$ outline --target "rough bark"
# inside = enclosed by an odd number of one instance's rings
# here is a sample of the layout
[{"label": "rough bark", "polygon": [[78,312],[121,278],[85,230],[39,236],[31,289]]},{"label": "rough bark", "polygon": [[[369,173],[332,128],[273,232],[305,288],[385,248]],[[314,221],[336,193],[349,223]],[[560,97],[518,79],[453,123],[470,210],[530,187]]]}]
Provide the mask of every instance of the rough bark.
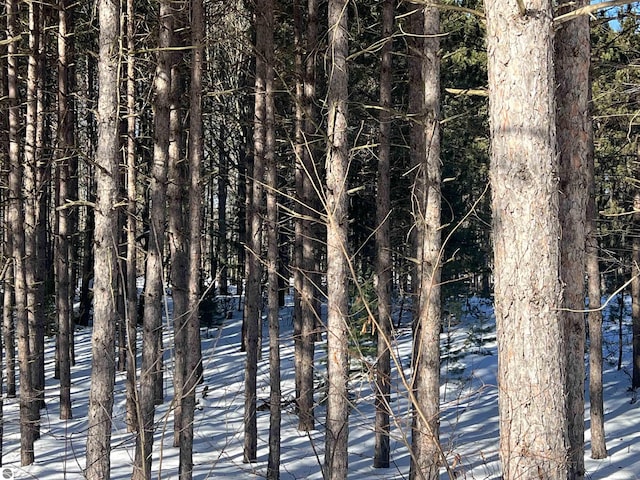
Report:
[{"label": "rough bark", "polygon": [[169,170],[167,191],[168,211],[168,239],[171,258],[171,287],[173,302],[173,323],[174,327],[175,363],[173,380],[174,390],[174,447],[180,446],[180,439],[182,428],[182,396],[186,370],[186,353],[188,349],[186,331],[186,321],[189,314],[188,293],[189,264],[188,253],[188,236],[186,210],[186,187],[187,175],[185,163],[182,159],[182,143],[181,134],[182,110],[180,105],[182,73],[178,66],[174,66],[172,72],[169,159]]},{"label": "rough bark", "polygon": [[414,321],[413,372],[412,387],[415,393],[410,478],[437,479],[439,475],[440,451],[439,443],[440,329],[441,308],[440,301],[440,278],[441,274],[440,251],[441,247],[440,228],[440,116],[440,102],[439,13],[437,7],[428,7],[423,10],[424,19],[422,48],[417,52],[420,59],[421,81],[424,108],[414,127],[419,129],[421,150],[416,151],[413,207],[416,236],[417,282],[417,302]]},{"label": "rough bark", "polygon": [[98,124],[98,139],[96,153],[98,164],[96,171],[95,243],[94,320],[92,339],[92,367],[88,417],[87,449],[85,474],[88,480],[108,480],[110,476],[110,461],[113,394],[115,379],[115,342],[116,308],[114,294],[116,287],[117,246],[119,238],[117,229],[118,221],[116,207],[119,194],[119,122],[118,115],[119,22],[120,18],[119,3],[112,0],[99,0],[97,7],[100,30],[99,37],[99,55],[98,72],[99,90],[97,110]]},{"label": "rough bark", "polygon": [[373,464],[375,468],[388,468],[390,453],[389,433],[390,429],[390,399],[391,357],[389,348],[391,340],[391,271],[392,273],[389,215],[391,210],[390,193],[391,189],[390,176],[391,128],[392,84],[392,37],[394,22],[394,0],[385,0],[382,6],[383,10],[382,37],[384,43],[381,53],[379,133],[378,165],[376,203],[376,259],[375,263],[376,281],[375,287],[378,300],[377,323],[376,406],[375,445]]},{"label": "rough bark", "polygon": [[597,211],[595,199],[595,183],[593,151],[590,150],[588,160],[588,188],[589,194],[587,206],[586,257],[586,263],[588,282],[589,311],[588,316],[589,340],[589,389],[590,409],[591,457],[595,459],[607,458],[607,451],[605,438],[604,419],[603,382],[602,376],[603,364],[603,336],[602,329],[601,292],[599,258],[599,250],[596,225]]},{"label": "rough bark", "polygon": [[[557,132],[559,156],[561,243],[561,278],[564,286],[562,319],[564,323],[567,363],[566,386],[570,465],[569,479],[584,479],[584,412],[585,366],[584,359],[586,332],[583,312],[585,293],[586,206],[588,196],[587,165],[592,139],[589,103],[590,34],[588,17],[583,16],[561,25],[556,33],[555,44],[557,114]],[[584,1],[579,1],[574,8],[589,4]]]},{"label": "rough bark", "polygon": [[547,0],[535,0],[526,3],[527,11],[520,11],[517,2],[507,3],[492,0],[485,2],[487,33],[492,151],[490,173],[492,192],[493,231],[495,277],[495,308],[497,324],[500,450],[504,479],[566,479],[569,473],[568,452],[567,404],[565,395],[566,361],[563,324],[561,320],[562,288],[559,277],[560,265],[560,232],[558,186],[558,153],[556,148],[554,47],[553,43],[552,4]]},{"label": "rough bark", "polygon": [[247,223],[246,284],[244,322],[245,320],[245,331],[244,344],[246,352],[245,374],[244,463],[257,461],[257,426],[256,411],[257,365],[260,347],[259,332],[261,321],[261,292],[260,285],[262,270],[260,261],[262,244],[263,178],[264,173],[266,130],[266,76],[267,72],[264,59],[264,42],[267,27],[263,0],[256,4],[256,65],[255,88],[254,127],[253,139],[254,143],[253,171],[251,181],[250,195],[247,206]]},{"label": "rough bark", "polygon": [[57,212],[57,219],[58,227],[55,254],[56,290],[56,306],[58,326],[58,337],[60,380],[60,419],[72,419],[71,393],[70,331],[71,327],[69,262],[69,210],[64,208],[69,196],[69,184],[70,180],[69,163],[72,136],[71,114],[68,96],[69,73],[67,43],[68,37],[67,0],[60,0],[58,7],[58,153],[57,165],[58,171],[58,190],[57,195],[59,208]]},{"label": "rough bark", "polygon": [[348,468],[348,298],[348,280],[349,276],[348,259],[348,209],[347,184],[349,159],[348,132],[348,67],[347,63],[348,47],[348,12],[346,0],[330,0],[328,7],[328,36],[329,68],[327,108],[326,203],[327,227],[327,346],[328,360],[327,364],[328,384],[324,470],[324,478],[332,480],[346,479]]},{"label": "rough bark", "polygon": [[188,152],[190,173],[189,194],[189,277],[188,288],[189,314],[186,320],[187,348],[182,406],[182,436],[180,448],[180,480],[191,480],[193,467],[193,424],[195,405],[196,386],[201,380],[200,373],[202,369],[200,329],[199,328],[198,305],[200,300],[201,266],[202,184],[201,172],[203,159],[204,145],[202,122],[202,95],[203,91],[202,82],[204,66],[204,10],[202,0],[191,0],[192,15],[191,22],[192,27],[191,42],[194,49],[191,70],[190,109],[190,130]]},{"label": "rough bark", "polygon": [[278,218],[278,164],[276,158],[275,129],[274,56],[274,0],[264,0],[265,28],[264,48],[265,58],[265,169],[267,221],[266,230],[267,243],[268,309],[269,349],[270,416],[269,431],[269,447],[267,471],[267,479],[276,480],[280,479],[281,435],[281,391],[279,313],[279,250],[278,241],[279,237]]},{"label": "rough bark", "polygon": [[[9,243],[12,247],[14,282],[15,314],[19,372],[20,376],[19,391],[20,426],[21,440],[20,444],[22,465],[32,464],[34,460],[34,448],[35,432],[34,428],[35,416],[33,412],[34,394],[32,380],[31,356],[29,340],[29,328],[27,308],[27,289],[25,273],[25,242],[22,186],[23,168],[20,156],[20,141],[19,137],[20,121],[18,81],[17,42],[12,42],[8,44],[7,57],[7,76],[9,143],[8,193],[9,197],[7,222],[9,229]],[[18,5],[12,0],[6,0],[7,38],[13,38],[18,34],[17,27]]]},{"label": "rough bark", "polygon": [[136,241],[138,228],[137,223],[136,154],[136,107],[135,84],[135,31],[134,0],[127,0],[126,7],[127,71],[126,89],[127,93],[127,127],[126,160],[127,201],[126,232],[127,239],[126,252],[126,307],[125,314],[127,329],[126,389],[127,393],[126,404],[126,415],[127,431],[132,432],[137,432],[139,423],[136,381],[137,377],[137,317],[138,303],[137,280],[137,246]]},{"label": "rough bark", "polygon": [[136,451],[133,475],[134,480],[151,480],[151,460],[155,425],[154,420],[156,404],[162,403],[163,392],[162,349],[162,329],[164,287],[163,282],[163,262],[166,210],[166,194],[170,131],[170,112],[171,64],[173,53],[170,49],[173,44],[173,29],[174,11],[170,0],[162,0],[159,4],[159,28],[157,62],[154,84],[155,100],[153,163],[151,167],[151,176],[149,188],[150,201],[149,216],[149,239],[146,263],[144,301],[142,357],[140,380],[140,398],[141,421],[136,443]]}]

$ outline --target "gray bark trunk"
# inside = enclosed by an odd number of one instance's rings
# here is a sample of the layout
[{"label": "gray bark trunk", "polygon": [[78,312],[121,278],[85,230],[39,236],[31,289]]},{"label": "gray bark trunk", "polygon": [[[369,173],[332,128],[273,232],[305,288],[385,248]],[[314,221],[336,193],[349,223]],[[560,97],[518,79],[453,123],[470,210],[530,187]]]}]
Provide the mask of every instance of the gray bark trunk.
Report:
[{"label": "gray bark trunk", "polygon": [[98,75],[99,84],[98,107],[98,140],[96,154],[99,163],[96,173],[97,192],[95,213],[94,318],[92,341],[92,367],[88,419],[87,449],[85,474],[88,480],[108,480],[110,476],[110,463],[113,392],[115,380],[115,330],[117,313],[114,295],[116,287],[117,246],[119,239],[117,228],[118,222],[116,206],[119,194],[119,120],[117,115],[119,99],[118,91],[119,79],[119,25],[120,19],[119,4],[111,0],[99,0],[97,7],[100,29]]},{"label": "gray bark trunk", "polygon": [[347,479],[348,463],[348,418],[349,414],[348,399],[348,282],[349,274],[348,257],[348,211],[347,184],[349,159],[348,132],[348,67],[347,63],[348,47],[348,9],[346,0],[330,0],[328,8],[328,24],[329,28],[328,49],[330,53],[327,102],[328,118],[327,125],[326,188],[327,238],[327,361],[328,384],[324,473],[324,479],[339,480]]},{"label": "gray bark trunk", "polygon": [[[569,479],[584,479],[584,409],[585,367],[584,358],[586,334],[584,317],[585,277],[586,221],[588,190],[587,174],[588,158],[592,141],[589,86],[590,46],[589,17],[584,16],[562,24],[556,32],[555,45],[558,147],[559,153],[561,242],[561,276],[564,288],[562,319],[564,323],[567,361],[567,374],[566,381],[570,466]],[[584,1],[579,1],[575,8],[589,4]]]},{"label": "gray bark trunk", "polygon": [[567,404],[565,395],[566,361],[563,324],[561,320],[562,288],[559,277],[560,265],[560,232],[558,186],[558,158],[556,145],[555,76],[553,61],[553,8],[549,0],[535,0],[526,3],[527,10],[521,13],[516,2],[508,3],[492,0],[486,3],[492,153],[490,174],[492,189],[493,235],[495,266],[495,308],[497,324],[500,449],[504,479],[566,479],[568,475],[568,449]]},{"label": "gray bark trunk", "polygon": [[381,54],[380,91],[380,121],[376,202],[376,214],[377,228],[375,237],[376,241],[376,282],[375,287],[378,300],[377,328],[376,404],[375,445],[373,464],[375,468],[389,468],[390,444],[389,440],[390,424],[390,397],[391,363],[390,347],[392,323],[391,316],[391,268],[390,220],[389,215],[391,210],[390,195],[391,112],[392,100],[392,36],[394,24],[394,0],[385,0],[382,7],[383,11],[382,37],[384,41]]}]

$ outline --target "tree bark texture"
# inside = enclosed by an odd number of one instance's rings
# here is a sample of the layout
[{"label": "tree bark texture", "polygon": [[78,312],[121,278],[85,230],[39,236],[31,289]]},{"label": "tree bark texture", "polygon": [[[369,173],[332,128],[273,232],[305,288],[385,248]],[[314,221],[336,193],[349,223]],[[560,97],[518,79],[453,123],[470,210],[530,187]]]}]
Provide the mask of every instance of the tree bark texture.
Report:
[{"label": "tree bark texture", "polygon": [[[60,371],[60,419],[72,419],[71,398],[71,363],[70,359],[71,299],[70,292],[69,263],[69,209],[61,208],[57,211],[58,233],[56,244],[55,267],[57,284],[56,301],[58,328]],[[64,207],[69,197],[69,189],[70,177],[69,162],[71,151],[72,137],[71,113],[68,98],[69,71],[68,62],[67,33],[68,29],[67,6],[66,0],[60,0],[58,7],[58,146],[59,157],[57,161],[58,175],[58,207]]]},{"label": "tree bark texture", "polygon": [[591,447],[591,457],[595,459],[607,458],[607,451],[605,438],[604,419],[603,382],[602,376],[603,364],[603,339],[602,324],[600,271],[599,260],[599,250],[596,225],[597,211],[595,197],[595,183],[593,151],[590,150],[588,160],[588,188],[586,246],[586,263],[588,282],[589,311],[588,316],[589,340],[589,384]]},{"label": "tree bark texture", "polygon": [[118,116],[119,25],[120,19],[119,4],[113,0],[99,0],[98,8],[100,31],[98,72],[99,90],[97,110],[98,130],[96,181],[97,192],[95,213],[94,320],[92,339],[92,367],[88,419],[87,449],[85,474],[88,480],[108,480],[110,476],[110,463],[113,392],[115,380],[115,340],[116,310],[115,297],[117,273],[118,221],[116,207],[119,194],[119,121]]},{"label": "tree bark texture", "polygon": [[558,153],[556,148],[554,46],[551,1],[539,0],[527,2],[527,11],[520,12],[517,2],[507,3],[490,0],[486,4],[492,152],[490,174],[492,190],[493,232],[495,268],[495,307],[497,324],[500,449],[504,479],[566,479],[568,475],[568,454],[567,403],[565,399],[566,357],[564,346],[564,331],[560,309],[562,305],[562,286],[559,277],[561,255],[558,186]]},{"label": "tree bark texture", "polygon": [[[570,479],[584,479],[584,431],[585,349],[586,333],[584,317],[585,281],[586,220],[588,192],[587,168],[592,141],[591,115],[589,110],[590,94],[589,78],[590,60],[590,42],[589,19],[586,15],[560,25],[556,32],[555,43],[557,115],[557,134],[560,166],[559,170],[560,182],[559,204],[561,227],[561,279],[564,286],[562,319],[564,324],[567,362],[566,392],[567,396],[567,413],[570,455]],[[589,4],[583,0],[577,3],[575,8]]]},{"label": "tree bark texture", "polygon": [[253,144],[254,142],[253,170],[250,187],[246,192],[251,195],[247,198],[247,221],[246,286],[244,320],[245,324],[244,344],[246,352],[245,375],[244,462],[248,463],[257,461],[257,420],[256,416],[257,390],[257,367],[260,345],[259,333],[262,319],[261,310],[261,284],[262,270],[261,263],[262,237],[263,187],[265,163],[266,123],[266,80],[267,70],[264,57],[265,40],[267,27],[263,0],[256,4],[255,18],[256,28],[256,59],[255,94]]},{"label": "tree bark texture", "polygon": [[394,23],[394,0],[384,0],[382,7],[383,22],[382,27],[382,38],[384,42],[381,54],[380,91],[379,138],[376,208],[376,236],[375,287],[378,300],[377,327],[376,401],[375,442],[373,464],[375,468],[388,468],[390,457],[390,400],[391,362],[390,347],[392,326],[391,309],[392,264],[391,259],[390,228],[391,197],[390,166],[391,140],[392,74],[392,38]]},{"label": "tree bark texture", "polygon": [[441,194],[440,187],[440,98],[439,13],[437,7],[426,7],[421,14],[416,14],[412,21],[423,21],[423,25],[415,30],[423,32],[424,36],[415,54],[418,56],[420,75],[416,93],[422,96],[422,109],[419,113],[412,128],[417,129],[418,142],[415,151],[412,147],[415,176],[412,204],[415,226],[417,287],[417,301],[415,306],[412,387],[415,397],[413,408],[412,452],[410,478],[437,479],[441,460],[439,441],[440,333],[441,306],[440,301],[441,250],[440,223]]},{"label": "tree bark texture", "polygon": [[328,393],[327,400],[324,478],[330,480],[342,480],[347,478],[348,464],[348,420],[349,412],[348,389],[348,317],[348,280],[349,276],[348,229],[348,174],[349,156],[348,133],[348,67],[347,63],[348,47],[348,2],[344,0],[329,0],[328,11],[328,49],[330,53],[327,104],[328,125],[326,167],[327,262],[327,353]]},{"label": "tree bark texture", "polygon": [[134,480],[151,480],[151,458],[153,445],[155,405],[161,403],[163,394],[162,383],[163,376],[162,365],[162,326],[164,286],[163,262],[166,210],[167,168],[168,164],[170,129],[170,112],[171,64],[173,54],[170,48],[173,44],[173,8],[170,1],[162,0],[159,6],[160,21],[156,72],[154,82],[155,101],[153,163],[151,167],[151,177],[149,189],[150,200],[149,237],[145,278],[146,282],[144,294],[145,303],[143,323],[142,361],[140,379],[140,398],[141,423],[136,444],[136,455],[133,476]]}]

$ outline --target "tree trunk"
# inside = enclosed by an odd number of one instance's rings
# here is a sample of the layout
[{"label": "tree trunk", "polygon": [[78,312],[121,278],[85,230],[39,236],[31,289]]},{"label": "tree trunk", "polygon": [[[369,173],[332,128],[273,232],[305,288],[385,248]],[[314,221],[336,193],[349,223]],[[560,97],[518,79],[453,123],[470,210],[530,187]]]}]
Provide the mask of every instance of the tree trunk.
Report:
[{"label": "tree trunk", "polygon": [[138,304],[137,281],[137,246],[136,241],[138,228],[137,223],[136,152],[136,108],[135,85],[135,31],[134,0],[127,0],[126,6],[127,68],[127,141],[126,147],[127,189],[127,217],[126,286],[126,311],[125,315],[127,327],[127,346],[126,405],[127,431],[132,432],[137,432],[139,423],[136,381],[137,377],[137,312]]},{"label": "tree trunk", "polygon": [[587,167],[588,185],[586,247],[586,264],[588,279],[588,287],[589,309],[588,317],[589,339],[589,388],[591,439],[591,457],[595,459],[602,459],[607,457],[604,422],[603,385],[602,377],[603,361],[603,344],[602,323],[600,274],[599,259],[599,252],[596,221],[597,213],[595,194],[595,181],[593,152],[590,148]]},{"label": "tree trunk", "polygon": [[563,325],[561,321],[562,287],[558,277],[560,269],[560,231],[558,185],[558,154],[556,146],[555,103],[555,75],[553,61],[553,9],[549,0],[535,0],[526,3],[527,11],[519,11],[518,2],[506,3],[492,0],[486,2],[492,155],[491,171],[495,284],[495,308],[497,324],[500,449],[504,479],[566,479],[568,475],[567,404],[565,397],[566,360]]},{"label": "tree trunk", "polygon": [[202,370],[201,345],[198,310],[200,300],[201,266],[202,182],[201,173],[204,149],[202,122],[202,80],[204,64],[204,9],[202,0],[191,0],[192,13],[191,24],[191,43],[194,49],[191,68],[190,111],[190,130],[188,152],[190,173],[189,194],[189,279],[188,288],[189,312],[186,322],[186,339],[187,347],[182,402],[182,430],[180,450],[180,480],[191,480],[193,468],[193,425],[195,405],[196,386],[201,379],[200,374]]},{"label": "tree trunk", "polygon": [[260,347],[259,332],[261,324],[261,289],[260,284],[262,273],[261,263],[262,231],[263,189],[262,185],[264,173],[266,130],[266,78],[267,70],[264,59],[265,38],[267,34],[264,0],[256,4],[255,20],[256,24],[256,65],[255,88],[254,141],[253,171],[251,181],[251,195],[248,199],[247,212],[247,238],[248,250],[246,256],[246,277],[245,310],[244,314],[246,362],[245,367],[245,395],[244,462],[248,463],[257,461],[257,425],[256,412],[257,378],[257,365]]},{"label": "tree trunk", "polygon": [[[19,387],[20,403],[21,465],[31,465],[35,459],[33,446],[35,438],[34,423],[36,419],[33,411],[34,395],[32,380],[31,356],[29,340],[29,328],[27,308],[27,288],[25,274],[25,242],[22,185],[23,167],[20,157],[20,142],[19,138],[20,118],[18,87],[17,42],[12,42],[8,44],[7,57],[7,69],[9,132],[8,213],[9,243],[12,247],[14,283],[16,330],[20,379]],[[13,0],[6,1],[7,38],[14,38],[17,34],[18,7]]]},{"label": "tree trunk", "polygon": [[[566,381],[569,446],[570,479],[584,479],[584,408],[585,368],[584,357],[586,336],[584,316],[585,279],[586,218],[588,193],[587,170],[588,158],[592,142],[589,87],[590,45],[589,18],[582,16],[570,22],[566,22],[557,29],[555,40],[557,117],[557,128],[559,156],[561,241],[561,276],[564,288],[562,319],[564,323],[567,361],[567,374]],[[589,4],[583,0],[577,3],[575,8]]]},{"label": "tree trunk", "polygon": [[56,306],[58,325],[58,339],[60,367],[60,419],[72,419],[71,397],[70,330],[71,326],[69,268],[68,262],[70,250],[68,240],[69,233],[68,209],[64,208],[69,196],[69,163],[72,131],[71,120],[71,113],[68,100],[68,87],[69,77],[67,53],[67,31],[68,27],[67,18],[67,10],[68,6],[66,0],[59,0],[58,17],[59,22],[58,35],[58,157],[57,161],[58,175],[58,194],[59,208],[57,212],[58,234],[56,245]]},{"label": "tree trunk", "polygon": [[181,137],[182,109],[180,104],[182,75],[177,64],[172,71],[172,84],[170,124],[169,165],[169,179],[167,189],[168,211],[168,237],[171,260],[171,286],[173,302],[173,315],[175,354],[175,364],[173,381],[174,387],[174,447],[180,446],[180,439],[182,428],[182,399],[186,368],[186,352],[189,347],[186,343],[187,338],[186,323],[189,314],[188,293],[188,279],[189,273],[187,217],[185,217],[186,207],[186,180],[187,176],[185,163],[182,159],[182,141]]},{"label": "tree trunk", "polygon": [[347,63],[348,47],[348,12],[346,0],[329,0],[328,11],[328,49],[330,53],[327,104],[328,118],[327,122],[326,191],[327,238],[327,361],[328,384],[324,473],[324,479],[335,480],[346,479],[348,468],[348,417],[349,413],[348,398],[348,280],[349,276],[348,253],[348,208],[347,185],[349,158],[348,131],[348,67]]},{"label": "tree trunk", "polygon": [[[633,198],[632,239],[631,293],[632,303],[632,389],[637,390],[640,386],[640,186],[636,184]],[[637,140],[638,146],[638,150],[637,161],[640,161],[640,140]],[[636,167],[636,181],[640,176],[640,167]]]},{"label": "tree trunk", "polygon": [[375,288],[378,301],[377,322],[376,402],[375,447],[373,464],[375,468],[389,468],[390,446],[389,439],[391,360],[390,350],[392,321],[391,316],[391,275],[392,271],[390,235],[391,188],[390,175],[391,131],[392,85],[392,37],[394,25],[394,0],[384,0],[382,7],[382,38],[384,42],[381,53],[380,90],[379,141],[376,204],[376,233]]},{"label": "tree trunk", "polygon": [[173,54],[170,48],[173,44],[173,18],[174,12],[170,1],[162,0],[159,5],[160,25],[156,72],[154,84],[155,101],[153,163],[151,169],[150,193],[149,240],[146,264],[144,302],[142,360],[140,379],[140,396],[141,423],[136,444],[136,452],[133,476],[134,480],[151,480],[151,461],[154,431],[155,404],[161,403],[163,394],[162,383],[162,324],[164,288],[163,281],[163,264],[166,206],[167,171],[169,148],[171,65]]},{"label": "tree trunk", "polygon": [[264,0],[262,13],[265,17],[265,32],[264,45],[265,67],[265,145],[267,227],[266,231],[267,241],[268,309],[269,341],[270,424],[269,429],[269,447],[267,471],[267,479],[276,480],[280,479],[281,433],[281,390],[279,320],[279,258],[278,198],[278,163],[276,159],[275,129],[274,68],[274,0]]},{"label": "tree trunk", "polygon": [[417,304],[415,309],[413,359],[413,389],[415,393],[412,438],[412,465],[409,478],[438,479],[441,460],[439,441],[440,336],[441,305],[440,300],[441,253],[440,222],[440,104],[439,13],[436,6],[423,9],[424,21],[423,28],[424,38],[418,53],[420,60],[421,80],[419,84],[424,103],[422,112],[414,128],[419,129],[420,139],[414,160],[415,170],[413,212],[416,229],[417,287]]},{"label": "tree trunk", "polygon": [[96,172],[95,244],[94,321],[92,340],[92,367],[88,419],[87,450],[85,476],[90,480],[108,480],[110,476],[110,463],[113,392],[115,380],[115,341],[116,309],[114,294],[116,287],[116,271],[119,235],[117,230],[118,222],[117,210],[114,206],[118,203],[119,189],[119,128],[118,109],[120,13],[119,4],[111,0],[99,0],[97,7],[100,28],[98,73],[99,91],[97,111],[98,115],[98,140],[96,156],[99,162]]}]

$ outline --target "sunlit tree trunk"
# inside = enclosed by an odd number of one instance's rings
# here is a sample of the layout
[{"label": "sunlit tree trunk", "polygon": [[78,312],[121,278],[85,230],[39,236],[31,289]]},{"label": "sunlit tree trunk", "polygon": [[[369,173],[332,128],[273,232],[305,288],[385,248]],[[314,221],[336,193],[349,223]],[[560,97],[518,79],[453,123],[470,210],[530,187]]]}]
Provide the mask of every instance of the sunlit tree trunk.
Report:
[{"label": "sunlit tree trunk", "polygon": [[[559,154],[560,200],[559,206],[561,226],[561,278],[564,285],[562,319],[564,323],[567,361],[567,374],[566,381],[569,446],[570,479],[584,479],[584,413],[585,365],[584,358],[586,334],[583,310],[585,303],[585,269],[586,223],[588,188],[587,175],[588,159],[592,142],[592,132],[589,108],[590,97],[589,93],[590,41],[589,17],[582,16],[560,25],[555,34],[556,89],[557,105],[557,133]],[[575,8],[586,5],[588,1],[576,2]]]},{"label": "sunlit tree trunk", "polygon": [[553,61],[553,9],[550,0],[534,0],[527,2],[504,2],[492,0],[485,2],[488,55],[492,152],[491,169],[495,287],[495,308],[497,325],[500,452],[504,479],[566,479],[569,475],[567,409],[565,390],[566,359],[562,313],[562,288],[560,280],[560,223],[558,189],[558,159],[555,118],[556,113],[555,96],[556,79]]},{"label": "sunlit tree trunk", "polygon": [[185,378],[182,397],[182,429],[180,451],[180,480],[191,480],[193,468],[193,454],[195,395],[196,386],[200,380],[200,374],[202,370],[201,345],[198,310],[200,298],[201,273],[200,268],[201,263],[202,185],[201,173],[204,149],[202,103],[202,81],[204,65],[204,12],[202,0],[191,0],[191,43],[194,49],[191,67],[190,110],[190,130],[188,151],[190,178],[189,185],[189,219],[188,223],[189,243],[188,315],[185,323],[187,350],[185,366]]},{"label": "sunlit tree trunk", "polygon": [[[20,156],[20,119],[18,81],[18,55],[17,42],[10,42],[7,51],[7,64],[9,147],[8,192],[9,197],[7,222],[9,230],[9,243],[12,247],[14,280],[15,314],[19,372],[20,376],[19,388],[20,404],[20,437],[21,465],[30,465],[34,462],[35,418],[33,405],[35,400],[32,379],[31,356],[29,338],[29,322],[27,308],[27,289],[25,273],[25,244],[22,184],[23,180],[23,166]],[[13,0],[6,0],[7,39],[17,37],[18,8]]]},{"label": "sunlit tree trunk", "polygon": [[270,404],[269,449],[267,471],[267,479],[276,480],[280,479],[281,435],[281,396],[279,306],[279,259],[278,197],[278,163],[276,157],[275,130],[274,55],[274,0],[264,0],[265,30],[264,46],[265,62],[265,174],[267,219],[266,226],[267,248],[267,280],[269,340],[269,368]]},{"label": "sunlit tree trunk", "polygon": [[99,89],[97,110],[98,126],[98,140],[96,154],[99,163],[96,169],[95,246],[94,317],[92,340],[92,365],[88,420],[86,467],[85,474],[88,480],[109,480],[111,472],[110,465],[112,414],[114,398],[115,368],[115,332],[117,312],[114,295],[116,291],[118,241],[119,241],[117,206],[119,194],[119,120],[118,116],[119,92],[119,3],[112,0],[99,0],[97,7],[100,30],[99,37],[98,77]]},{"label": "sunlit tree trunk", "polygon": [[255,16],[256,32],[256,59],[254,125],[253,139],[254,143],[253,170],[251,180],[250,196],[247,205],[247,242],[248,250],[246,254],[246,286],[244,319],[245,323],[245,341],[246,359],[245,368],[244,463],[257,461],[257,423],[256,412],[257,378],[257,365],[260,346],[259,331],[261,323],[261,289],[260,284],[262,273],[261,263],[262,235],[263,190],[265,154],[266,118],[266,78],[267,70],[264,59],[265,38],[267,29],[264,0],[256,4]]},{"label": "sunlit tree trunk", "polygon": [[137,375],[137,332],[138,304],[137,281],[137,245],[136,240],[138,228],[137,224],[136,151],[136,104],[135,81],[135,33],[134,0],[127,0],[126,7],[127,69],[126,89],[127,93],[127,131],[126,154],[127,205],[126,228],[127,243],[126,248],[126,311],[125,315],[127,327],[126,398],[127,431],[134,432],[138,430],[138,408],[136,383]]},{"label": "sunlit tree trunk", "polygon": [[391,186],[390,175],[391,130],[392,84],[392,37],[394,22],[394,0],[385,0],[382,5],[382,38],[384,42],[381,53],[380,89],[379,140],[376,202],[376,238],[375,288],[378,301],[377,323],[376,405],[375,445],[373,465],[377,468],[388,468],[390,453],[389,433],[390,429],[390,397],[391,363],[390,349],[392,320],[391,315],[391,276],[392,270],[390,236],[390,223],[391,199],[390,192]]},{"label": "sunlit tree trunk", "polygon": [[441,197],[440,184],[441,173],[440,160],[440,100],[439,13],[436,6],[424,8],[423,28],[424,38],[420,49],[416,52],[420,59],[421,81],[423,104],[422,114],[418,116],[416,127],[421,130],[420,149],[416,152],[415,165],[414,195],[412,199],[415,227],[417,274],[417,306],[415,304],[412,389],[415,393],[412,436],[412,462],[410,478],[438,479],[441,460],[439,444],[440,331],[441,320],[440,288],[441,265],[440,210]]},{"label": "sunlit tree trunk", "polygon": [[151,462],[155,421],[155,405],[161,403],[163,394],[162,382],[163,378],[162,365],[162,329],[164,287],[163,262],[166,212],[166,193],[170,130],[170,105],[171,71],[173,36],[174,12],[171,1],[161,0],[159,7],[159,28],[157,62],[154,84],[155,97],[154,106],[154,132],[153,163],[151,167],[149,192],[151,204],[149,214],[149,239],[145,278],[142,357],[139,394],[141,415],[141,422],[136,443],[136,452],[133,475],[133,480],[151,479]]},{"label": "sunlit tree trunk", "polygon": [[349,274],[348,257],[348,210],[347,183],[349,158],[348,129],[348,81],[349,77],[347,61],[348,49],[348,9],[346,0],[329,0],[328,13],[328,32],[329,72],[327,102],[327,115],[326,198],[327,232],[327,346],[328,360],[327,364],[328,384],[324,472],[324,478],[332,480],[346,479],[348,468],[348,335],[348,282]]}]

